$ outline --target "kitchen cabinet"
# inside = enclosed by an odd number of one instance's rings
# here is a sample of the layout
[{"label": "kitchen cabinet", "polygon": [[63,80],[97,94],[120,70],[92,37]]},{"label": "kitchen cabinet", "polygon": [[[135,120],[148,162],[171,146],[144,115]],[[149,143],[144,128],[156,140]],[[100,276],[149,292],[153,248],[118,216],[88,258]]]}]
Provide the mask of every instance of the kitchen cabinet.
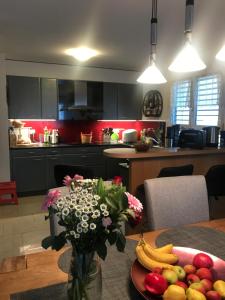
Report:
[{"label": "kitchen cabinet", "polygon": [[44,156],[44,152],[37,149],[32,150],[16,150],[12,152],[11,159],[11,166],[12,170],[11,179],[16,181],[17,189],[18,194],[23,193],[30,193],[36,191],[46,191],[47,186],[46,185],[46,160]]},{"label": "kitchen cabinet", "polygon": [[47,189],[50,189],[55,187],[56,186],[54,174],[54,167],[59,164],[61,164],[62,158],[62,154],[61,156],[62,150],[61,148],[52,148],[54,149],[49,148],[47,149],[46,150],[46,157],[45,155],[46,163],[46,175],[47,175],[46,179],[46,183]]},{"label": "kitchen cabinet", "polygon": [[58,97],[57,92],[57,83],[56,79],[42,78],[41,79],[41,100],[42,114],[42,118],[45,119],[57,119],[58,112],[57,111],[57,101]]},{"label": "kitchen cabinet", "polygon": [[131,84],[109,83],[104,83],[103,92],[103,119],[111,119],[128,120],[132,119],[137,120],[141,119],[142,115],[141,109],[142,105],[142,89],[140,85],[136,84]]},{"label": "kitchen cabinet", "polygon": [[57,96],[56,79],[41,78],[35,77],[11,76],[7,76],[7,98],[8,102],[9,118],[16,119],[57,119]]},{"label": "kitchen cabinet", "polygon": [[17,118],[18,119],[24,119],[28,118],[33,119],[41,119],[41,107],[40,84],[40,79],[34,77],[12,76],[7,76],[7,94],[8,104],[9,118],[13,119]]}]

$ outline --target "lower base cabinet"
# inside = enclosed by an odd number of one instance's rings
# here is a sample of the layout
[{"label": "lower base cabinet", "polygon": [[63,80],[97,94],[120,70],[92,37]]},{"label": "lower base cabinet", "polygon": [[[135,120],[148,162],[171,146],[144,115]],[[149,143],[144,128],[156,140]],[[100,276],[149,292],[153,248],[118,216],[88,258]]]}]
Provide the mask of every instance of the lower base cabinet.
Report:
[{"label": "lower base cabinet", "polygon": [[[45,194],[50,189],[56,187],[54,175],[54,167],[59,164],[83,166],[91,169],[95,177],[102,177],[104,180],[111,179],[115,176],[120,174],[120,168],[119,166],[120,160],[107,158],[103,154],[103,150],[107,147],[97,146],[93,146],[89,147],[70,147],[60,148],[16,149],[10,151],[11,165],[11,179],[16,181],[18,196],[37,194]],[[115,147],[114,145],[106,148]]]}]

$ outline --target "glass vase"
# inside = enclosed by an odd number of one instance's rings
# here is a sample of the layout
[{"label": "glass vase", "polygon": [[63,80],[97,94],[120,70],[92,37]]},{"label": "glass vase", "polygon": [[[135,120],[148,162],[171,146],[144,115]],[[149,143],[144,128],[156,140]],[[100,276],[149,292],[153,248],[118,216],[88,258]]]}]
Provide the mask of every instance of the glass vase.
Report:
[{"label": "glass vase", "polygon": [[102,292],[102,278],[100,261],[98,257],[96,256],[94,252],[84,253],[77,253],[75,249],[73,249],[72,254],[69,274],[68,279],[67,292],[68,300],[101,300]]}]

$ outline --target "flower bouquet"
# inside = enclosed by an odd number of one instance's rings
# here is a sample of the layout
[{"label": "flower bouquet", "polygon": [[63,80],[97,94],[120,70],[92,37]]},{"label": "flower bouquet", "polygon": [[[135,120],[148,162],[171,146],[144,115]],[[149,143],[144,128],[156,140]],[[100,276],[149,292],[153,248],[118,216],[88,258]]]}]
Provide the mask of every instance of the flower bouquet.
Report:
[{"label": "flower bouquet", "polygon": [[[93,259],[95,253],[104,260],[107,255],[107,245],[116,245],[118,251],[124,251],[126,240],[122,231],[122,226],[125,221],[135,224],[141,220],[143,206],[138,199],[127,192],[117,176],[111,184],[105,184],[102,179],[85,179],[81,176],[75,174],[74,178],[65,177],[64,183],[68,188],[68,194],[64,196],[61,195],[60,190],[56,189],[50,191],[45,200],[44,207],[48,209],[49,214],[46,218],[56,215],[58,218],[58,224],[63,226],[64,230],[56,236],[51,236],[46,238],[41,242],[44,248],[52,247],[52,249],[59,250],[68,242],[71,244],[73,260],[71,264],[72,284],[68,294],[69,298],[74,300],[89,299],[86,287],[90,279],[89,275],[93,266]],[[91,299],[95,299],[93,293]],[[100,299],[99,295],[96,299]]]}]

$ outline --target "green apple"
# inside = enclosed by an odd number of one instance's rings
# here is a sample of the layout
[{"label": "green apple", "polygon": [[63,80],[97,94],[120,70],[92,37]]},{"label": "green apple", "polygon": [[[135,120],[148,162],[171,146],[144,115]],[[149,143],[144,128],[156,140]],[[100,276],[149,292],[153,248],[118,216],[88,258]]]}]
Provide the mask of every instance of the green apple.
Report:
[{"label": "green apple", "polygon": [[183,280],[185,278],[186,274],[185,270],[180,266],[176,265],[178,266],[174,266],[173,269],[176,273],[178,277],[179,280]]},{"label": "green apple", "polygon": [[174,271],[169,269],[165,269],[164,271],[163,269],[162,275],[167,281],[170,284],[174,284],[178,279],[177,273]]}]

